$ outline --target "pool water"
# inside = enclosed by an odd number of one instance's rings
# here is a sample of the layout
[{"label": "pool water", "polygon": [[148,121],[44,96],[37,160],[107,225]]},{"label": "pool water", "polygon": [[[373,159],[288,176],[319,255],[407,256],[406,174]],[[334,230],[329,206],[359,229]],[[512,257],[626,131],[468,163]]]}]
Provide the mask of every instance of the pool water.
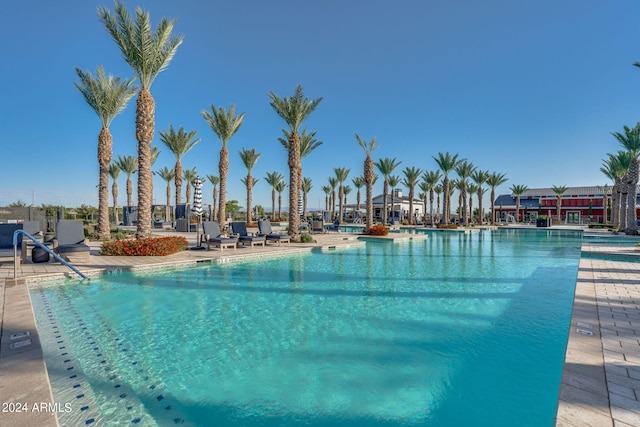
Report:
[{"label": "pool water", "polygon": [[553,425],[555,415],[580,252],[580,233],[499,230],[468,234],[431,234],[428,239],[399,243],[371,241],[360,247],[270,259],[235,262],[160,272],[109,274],[85,284],[70,280],[63,285],[32,288],[32,297],[56,401],[74,403],[74,412],[59,415],[62,425],[83,425],[106,420],[114,424],[245,426],[384,426]]}]

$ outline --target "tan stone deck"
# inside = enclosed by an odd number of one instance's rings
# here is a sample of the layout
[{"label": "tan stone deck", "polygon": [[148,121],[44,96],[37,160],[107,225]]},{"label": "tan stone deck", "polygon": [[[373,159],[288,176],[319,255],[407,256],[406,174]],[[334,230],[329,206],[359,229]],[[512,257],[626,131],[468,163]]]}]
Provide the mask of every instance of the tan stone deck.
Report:
[{"label": "tan stone deck", "polygon": [[[583,258],[580,262],[571,325],[559,399],[556,426],[640,426],[640,263]],[[0,413],[0,426],[58,426],[55,413],[33,411],[32,404],[53,402],[26,281],[31,280],[42,280],[74,274],[66,267],[58,263],[37,264],[25,263],[19,275],[23,280],[13,281],[13,263],[4,259],[0,267],[0,324],[2,331],[0,342],[0,402],[27,403],[27,412]],[[193,264],[199,262],[210,262],[222,258],[257,256],[272,256],[310,250],[315,247],[331,247],[358,243],[355,236],[344,233],[316,234],[317,244],[269,245],[265,248],[240,248],[236,250],[188,251],[167,257],[97,257],[98,245],[93,243],[91,262],[78,268],[88,274],[98,274],[108,269],[142,268]],[[582,250],[636,257],[640,255],[640,250],[628,247],[584,244]],[[420,235],[392,235],[394,239],[421,238]],[[185,235],[191,243],[195,243],[195,233],[172,233]]]}]

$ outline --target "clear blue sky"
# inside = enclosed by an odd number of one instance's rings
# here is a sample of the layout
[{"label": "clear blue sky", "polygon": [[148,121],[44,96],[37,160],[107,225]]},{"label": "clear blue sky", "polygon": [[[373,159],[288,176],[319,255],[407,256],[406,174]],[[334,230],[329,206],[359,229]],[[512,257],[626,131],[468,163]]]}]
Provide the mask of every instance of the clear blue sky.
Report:
[{"label": "clear blue sky", "polygon": [[[161,72],[150,90],[156,101],[156,144],[162,150],[153,170],[173,166],[176,160],[158,139],[157,132],[171,125],[197,131],[202,141],[182,159],[185,168],[196,167],[200,175],[216,174],[220,144],[200,113],[212,104],[246,111],[245,123],[231,141],[228,197],[245,205],[245,191],[239,179],[247,173],[237,153],[243,146],[262,152],[253,175],[261,179],[254,190],[254,204],[271,207],[271,193],[263,178],[267,171],[279,171],[288,178],[286,152],[277,141],[285,124],[271,109],[267,94],[291,95],[299,83],[310,98],[325,98],[305,124],[325,143],[302,162],[304,174],[312,179],[314,187],[308,201],[312,209],[325,206],[321,189],[335,167],[350,167],[350,179],[362,173],[364,154],[354,138],[354,131],[368,140],[377,135],[379,146],[373,157],[394,157],[403,162],[397,172],[409,165],[429,170],[437,169],[432,156],[448,150],[470,160],[479,168],[507,174],[509,181],[498,192],[507,194],[514,183],[531,187],[601,185],[608,181],[599,170],[606,153],[619,149],[610,133],[635,124],[640,119],[640,69],[631,65],[640,60],[640,3],[637,0],[539,0],[539,1],[487,0],[479,1],[124,1],[132,14],[137,5],[149,10],[154,27],[161,17],[178,18],[174,32],[184,34],[184,41],[167,71]],[[76,66],[94,73],[101,64],[107,72],[127,79],[134,75],[95,13],[101,4],[113,9],[112,1],[67,0],[59,3],[44,0],[7,2],[0,37],[4,41],[2,67],[0,67],[0,207],[20,199],[38,206],[44,203],[78,206],[83,203],[97,206],[97,138],[101,123],[74,86]],[[136,155],[134,134],[135,101],[111,125],[114,155]],[[155,182],[155,203],[164,204],[165,184],[158,177]],[[125,204],[125,176],[119,177],[119,205]],[[205,202],[211,202],[211,184],[204,185]],[[382,185],[379,179],[373,193],[381,192]]]}]

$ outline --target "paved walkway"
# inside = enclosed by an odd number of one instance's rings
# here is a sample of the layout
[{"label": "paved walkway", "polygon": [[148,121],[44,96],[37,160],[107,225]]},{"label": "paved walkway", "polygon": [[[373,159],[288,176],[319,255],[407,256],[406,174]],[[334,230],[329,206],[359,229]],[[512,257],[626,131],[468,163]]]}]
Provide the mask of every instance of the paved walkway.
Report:
[{"label": "paved walkway", "polygon": [[[556,426],[640,426],[640,263],[590,258],[583,258],[580,262],[572,317],[557,413]],[[13,281],[13,263],[4,261],[0,266],[0,324],[2,331],[0,342],[0,402],[27,403],[26,410],[20,413],[15,405],[11,412],[0,412],[0,426],[57,426],[56,407],[53,401],[33,313],[26,280]],[[273,256],[294,252],[310,250],[314,247],[359,244],[355,237],[342,232],[315,236],[318,241],[312,244],[272,245],[262,248],[215,251],[188,251],[167,257],[109,257],[91,256],[91,262],[79,268],[87,274],[99,274],[106,269],[156,267],[214,261],[222,257]],[[23,264],[20,276],[30,280],[47,279],[73,274],[68,268],[54,262],[45,264]],[[598,244],[583,244],[583,252],[621,256],[640,257],[640,249],[629,246]],[[195,233],[183,233],[188,240],[195,243]],[[419,238],[419,235],[403,235],[394,238]],[[45,405],[41,411],[34,410],[33,404]],[[96,256],[99,248],[95,243],[91,254]]]}]

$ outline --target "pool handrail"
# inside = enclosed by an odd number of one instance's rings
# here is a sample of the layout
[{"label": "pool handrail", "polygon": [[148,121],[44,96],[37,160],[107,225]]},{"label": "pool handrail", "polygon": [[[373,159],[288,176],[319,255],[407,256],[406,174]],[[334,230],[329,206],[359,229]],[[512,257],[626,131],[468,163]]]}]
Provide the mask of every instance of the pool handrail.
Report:
[{"label": "pool handrail", "polygon": [[84,279],[88,279],[88,277],[73,266],[45,245],[39,241],[35,237],[23,230],[19,229],[14,231],[13,237],[14,257],[14,280],[17,279],[18,259],[17,251],[18,241],[18,236],[21,234],[32,240],[36,246],[42,248],[51,255],[57,260],[68,267]]}]

